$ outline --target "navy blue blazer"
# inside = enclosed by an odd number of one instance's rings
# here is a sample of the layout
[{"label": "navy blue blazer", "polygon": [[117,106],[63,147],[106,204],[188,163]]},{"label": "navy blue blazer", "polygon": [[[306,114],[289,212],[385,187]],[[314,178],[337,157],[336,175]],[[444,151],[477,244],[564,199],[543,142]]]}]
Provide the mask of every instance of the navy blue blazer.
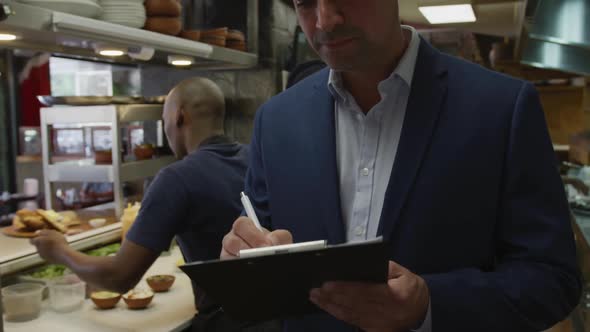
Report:
[{"label": "navy blue blazer", "polygon": [[[539,331],[566,317],[578,301],[581,289],[568,207],[538,96],[532,85],[440,53],[422,40],[420,48],[401,136],[380,219],[379,232],[390,244],[390,258],[426,279],[430,291],[433,331]],[[246,189],[265,227],[291,230],[295,242],[326,239],[332,244],[345,242],[345,233],[340,204],[335,142],[334,101],[327,87],[328,69],[317,73],[270,100],[257,111],[251,147],[251,162],[246,181]],[[326,314],[317,314],[285,320],[285,331],[351,331],[355,329]]]}]

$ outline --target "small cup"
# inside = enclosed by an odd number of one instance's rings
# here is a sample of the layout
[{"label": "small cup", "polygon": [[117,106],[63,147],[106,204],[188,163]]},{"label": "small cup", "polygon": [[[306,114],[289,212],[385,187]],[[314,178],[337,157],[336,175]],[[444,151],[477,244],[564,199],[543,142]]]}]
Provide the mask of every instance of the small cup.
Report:
[{"label": "small cup", "polygon": [[95,218],[88,221],[88,223],[94,228],[98,228],[104,226],[106,222],[106,219],[104,218]]},{"label": "small cup", "polygon": [[61,278],[54,280],[49,283],[49,291],[50,295],[49,298],[51,306],[54,311],[64,313],[73,311],[80,308],[85,298],[86,290],[86,284],[80,280],[76,275],[68,275]]},{"label": "small cup", "polygon": [[123,299],[127,305],[129,309],[142,309],[146,308],[151,302],[154,296],[154,292],[138,289],[134,289],[123,295]]},{"label": "small cup", "polygon": [[121,294],[113,292],[103,291],[100,291],[91,293],[91,299],[94,303],[99,309],[111,309],[115,307],[121,298]]},{"label": "small cup", "polygon": [[19,322],[29,321],[35,319],[41,314],[42,294],[45,287],[44,285],[37,283],[20,283],[2,288],[2,305],[6,321]]},{"label": "small cup", "polygon": [[175,276],[171,275],[155,275],[147,278],[146,281],[150,288],[155,292],[164,292],[169,290],[173,284],[175,280]]}]

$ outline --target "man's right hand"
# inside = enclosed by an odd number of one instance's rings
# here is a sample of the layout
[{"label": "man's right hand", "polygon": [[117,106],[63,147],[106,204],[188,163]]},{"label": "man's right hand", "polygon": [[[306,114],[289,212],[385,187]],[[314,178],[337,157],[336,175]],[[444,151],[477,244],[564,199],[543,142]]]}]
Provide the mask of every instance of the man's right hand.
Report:
[{"label": "man's right hand", "polygon": [[234,223],[231,231],[227,234],[225,236],[222,243],[222,250],[220,256],[221,259],[226,259],[239,257],[239,250],[294,243],[293,242],[292,235],[288,230],[277,230],[270,232],[266,229],[262,232],[256,228],[253,221],[246,217],[239,217]]}]

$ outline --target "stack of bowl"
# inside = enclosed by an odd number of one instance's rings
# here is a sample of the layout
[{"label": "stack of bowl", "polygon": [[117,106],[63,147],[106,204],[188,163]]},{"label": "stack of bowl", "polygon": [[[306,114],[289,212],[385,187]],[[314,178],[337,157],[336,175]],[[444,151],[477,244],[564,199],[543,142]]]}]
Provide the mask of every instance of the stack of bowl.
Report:
[{"label": "stack of bowl", "polygon": [[181,18],[182,6],[178,0],[147,0],[145,3],[145,9],[148,17],[145,24],[144,29],[169,35],[176,36],[182,31],[182,22]]},{"label": "stack of bowl", "polygon": [[141,28],[144,26],[146,19],[146,12],[143,4],[143,0],[101,0],[101,5],[103,9],[103,13],[100,19],[108,22],[122,25],[134,28]]}]

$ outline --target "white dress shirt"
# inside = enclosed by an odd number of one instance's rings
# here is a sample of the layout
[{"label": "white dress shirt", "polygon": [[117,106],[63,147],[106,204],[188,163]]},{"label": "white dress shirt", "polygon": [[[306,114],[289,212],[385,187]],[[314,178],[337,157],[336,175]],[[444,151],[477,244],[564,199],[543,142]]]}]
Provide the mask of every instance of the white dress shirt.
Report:
[{"label": "white dress shirt", "polygon": [[[397,67],[389,77],[379,83],[378,88],[381,100],[364,115],[354,98],[344,87],[340,73],[330,70],[328,87],[335,100],[335,118],[337,158],[340,186],[340,196],[343,220],[345,225],[347,242],[361,241],[376,237],[384,201],[385,192],[389,181],[395,158],[400,137],[419,49],[420,39],[416,30],[408,26],[401,27],[411,32],[411,40]],[[430,331],[430,306],[426,320],[418,331]]]}]

